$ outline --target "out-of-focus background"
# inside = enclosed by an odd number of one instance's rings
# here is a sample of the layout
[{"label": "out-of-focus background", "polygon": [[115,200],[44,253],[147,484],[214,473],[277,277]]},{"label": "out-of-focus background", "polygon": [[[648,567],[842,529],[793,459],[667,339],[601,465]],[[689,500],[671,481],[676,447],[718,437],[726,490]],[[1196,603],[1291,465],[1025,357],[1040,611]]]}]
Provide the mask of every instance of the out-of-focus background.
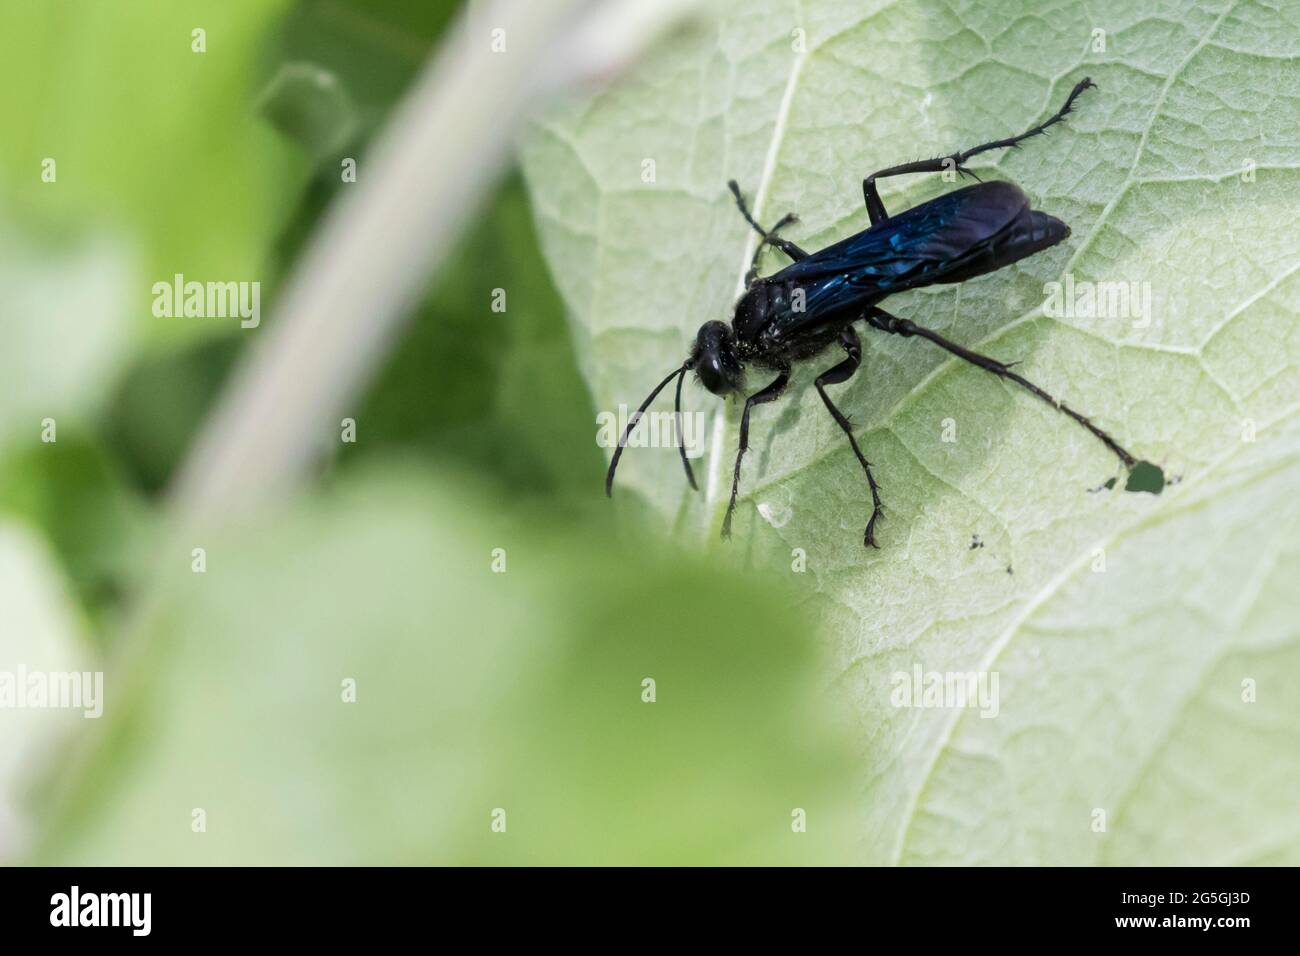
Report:
[{"label": "out-of-focus background", "polygon": [[[105,672],[102,718],[36,706],[0,708],[0,861],[96,863],[794,862],[843,857],[827,830],[844,765],[832,715],[816,703],[822,685],[810,626],[765,587],[634,530],[600,495],[604,467],[592,404],[536,237],[521,175],[508,164],[435,274],[422,278],[416,308],[364,390],[318,427],[320,456],[292,496],[179,542],[172,533],[168,489],[237,366],[277,325],[276,294],[344,183],[345,160],[368,176],[368,147],[460,12],[453,3],[353,0],[3,4],[0,178],[0,356],[0,670]],[[262,321],[153,315],[155,281],[261,280]],[[792,830],[795,810],[820,820],[821,836]],[[506,310],[494,310],[494,289],[506,290]]]},{"label": "out-of-focus background", "polygon": [[[508,28],[512,5],[392,0],[74,0],[0,3],[0,669],[17,695],[0,708],[0,863],[384,863],[1295,862],[1300,682],[1295,601],[1297,302],[1297,25],[1293,11],[1249,1],[1075,5],[785,2],[644,5],[573,3],[540,54]],[[629,448],[614,504],[604,501],[596,414],[636,403],[681,358],[698,323],[725,316],[752,244],[722,185],[738,177],[764,221],[798,210],[791,236],[812,248],[866,225],[859,180],[875,168],[1013,133],[1042,118],[1085,73],[1100,83],[1067,127],[978,169],[1014,181],[1075,228],[1072,243],[972,286],[910,295],[898,311],[1028,366],[1177,479],[1162,497],[1087,492],[1114,473],[1104,455],[1045,409],[908,342],[868,340],[867,375],[840,392],[885,486],[889,510],[879,554],[860,548],[866,498],[854,462],[802,377],[788,406],[757,418],[733,544],[714,544],[738,413],[691,385],[687,405],[708,423],[701,494],[687,492],[672,448]],[[281,389],[231,411],[255,357],[292,317],[282,298],[346,199],[393,159],[394,130],[419,129],[427,116],[398,104],[468,73],[484,55],[538,57],[523,90],[486,88],[451,111],[497,177],[445,186],[470,198],[389,331],[383,305],[348,316],[348,340],[377,358],[306,414],[305,464],[283,488],[259,489],[257,460],[200,522],[177,483],[201,486],[218,418],[256,429],[307,394],[325,347],[299,337]],[[1158,323],[1057,321],[1035,312],[1046,280],[1146,282]],[[195,280],[261,283],[261,320],[157,314],[155,285]],[[890,691],[912,671],[1000,675],[1000,713],[900,705]],[[15,675],[103,672],[102,717],[35,703]],[[884,190],[892,210],[952,187],[924,176]],[[421,237],[393,219],[392,258]],[[473,121],[486,116],[507,134],[497,150]],[[436,56],[447,72],[430,86],[418,79]]]}]

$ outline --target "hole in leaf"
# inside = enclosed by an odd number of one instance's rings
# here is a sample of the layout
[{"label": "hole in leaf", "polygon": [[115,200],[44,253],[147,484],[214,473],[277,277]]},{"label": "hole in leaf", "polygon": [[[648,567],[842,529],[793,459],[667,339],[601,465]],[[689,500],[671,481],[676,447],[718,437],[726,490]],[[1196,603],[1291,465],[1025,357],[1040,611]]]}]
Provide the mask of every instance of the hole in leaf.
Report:
[{"label": "hole in leaf", "polygon": [[1165,477],[1161,468],[1149,462],[1141,461],[1130,472],[1125,488],[1126,491],[1135,492],[1147,492],[1153,494],[1158,494],[1162,491],[1165,484]]}]

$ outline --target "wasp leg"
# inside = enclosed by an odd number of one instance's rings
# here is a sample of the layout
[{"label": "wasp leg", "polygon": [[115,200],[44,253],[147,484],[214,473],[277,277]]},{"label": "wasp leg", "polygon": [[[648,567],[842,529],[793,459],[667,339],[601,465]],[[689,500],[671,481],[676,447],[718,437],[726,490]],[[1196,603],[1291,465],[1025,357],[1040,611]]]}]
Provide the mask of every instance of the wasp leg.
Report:
[{"label": "wasp leg", "polygon": [[1051,126],[1063,120],[1072,110],[1074,102],[1084,91],[1095,86],[1089,78],[1084,78],[1074,87],[1061,108],[1049,119],[1016,136],[979,145],[970,149],[934,159],[918,161],[899,165],[874,173],[863,181],[864,198],[871,222],[874,225],[889,218],[877,191],[876,180],[899,175],[926,172],[941,172],[950,168],[959,173],[973,175],[965,167],[965,163],[974,156],[988,151],[1018,146],[1021,141],[1043,133]]},{"label": "wasp leg", "polygon": [[763,389],[747,398],[742,417],[739,439],[739,445],[735,462],[730,500],[723,522],[721,535],[724,539],[730,537],[732,516],[735,509],[742,459],[748,448],[749,420],[753,406],[774,401],[781,395],[788,383],[790,376],[790,371],[788,367],[780,370],[778,377]]},{"label": "wasp leg", "polygon": [[[772,227],[764,236],[755,249],[750,266],[744,278],[744,284],[747,289],[753,286],[758,279],[759,263],[765,245],[776,245],[786,241],[775,238],[775,233],[786,225],[797,221],[797,217],[792,214],[787,214]],[[798,256],[790,255],[796,261],[808,255],[790,242],[788,245],[798,252]]]},{"label": "wasp leg", "polygon": [[847,436],[853,451],[863,468],[871,491],[873,507],[864,535],[864,546],[879,548],[874,538],[874,527],[877,520],[882,515],[883,509],[879,494],[879,487],[873,476],[870,466],[854,437],[851,424],[832,402],[825,390],[825,385],[843,383],[853,376],[860,366],[861,352],[859,337],[852,327],[846,327],[840,334],[839,341],[847,356],[845,360],[819,375],[815,380],[816,388],[831,415]]},{"label": "wasp leg", "polygon": [[780,238],[775,234],[782,228],[797,221],[797,217],[792,213],[785,214],[770,230],[763,229],[752,216],[735,180],[729,180],[728,185],[735,198],[739,210],[743,217],[758,233],[762,238],[754,253],[750,268],[745,277],[745,287],[751,286],[757,276],[759,259],[765,245],[770,245],[779,249],[793,261],[799,261],[807,257],[808,253],[793,242]]},{"label": "wasp leg", "polygon": [[907,320],[896,317],[874,306],[866,315],[867,321],[877,329],[906,337],[918,336],[928,339],[958,357],[974,365],[1019,385],[1084,427],[1104,444],[1131,471],[1138,463],[1137,459],[1121,446],[1107,433],[1087,418],[1015,372],[1007,365],[994,359],[972,351],[948,340],[939,334]]}]

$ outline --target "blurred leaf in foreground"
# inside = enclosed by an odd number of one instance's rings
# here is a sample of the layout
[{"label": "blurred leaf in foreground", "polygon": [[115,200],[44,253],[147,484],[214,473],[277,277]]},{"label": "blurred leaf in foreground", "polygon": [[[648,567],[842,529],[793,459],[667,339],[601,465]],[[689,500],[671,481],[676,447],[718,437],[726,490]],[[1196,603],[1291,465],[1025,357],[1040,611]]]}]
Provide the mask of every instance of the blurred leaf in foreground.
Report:
[{"label": "blurred leaf in foreground", "polygon": [[[504,521],[490,500],[409,477],[353,479],[326,498],[269,519],[260,527],[207,540],[207,572],[191,574],[186,552],[157,617],[125,656],[135,667],[107,678],[115,704],[86,734],[47,806],[38,862],[154,863],[629,863],[820,862],[843,860],[855,844],[843,807],[843,753],[804,626],[764,589],[719,573],[702,562],[611,548],[609,529],[566,528],[542,516]],[[207,832],[193,832],[193,811],[202,810]]]},{"label": "blurred leaf in foreground", "polygon": [[58,736],[95,723],[74,710],[18,705],[20,694],[24,703],[36,702],[28,696],[30,676],[73,671],[97,671],[102,667],[82,639],[82,625],[58,569],[37,536],[17,522],[1,520],[0,531],[0,681],[5,683],[0,710],[0,865],[11,864],[31,839],[28,808],[22,806],[26,787],[37,767],[47,762]]}]

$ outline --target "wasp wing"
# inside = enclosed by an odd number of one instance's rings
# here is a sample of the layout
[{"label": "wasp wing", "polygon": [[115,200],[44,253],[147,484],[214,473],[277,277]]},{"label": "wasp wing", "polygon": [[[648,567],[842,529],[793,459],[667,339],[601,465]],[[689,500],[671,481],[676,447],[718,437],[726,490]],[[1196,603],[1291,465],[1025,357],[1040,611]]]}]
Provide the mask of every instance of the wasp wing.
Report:
[{"label": "wasp wing", "polygon": [[782,324],[784,333],[796,332],[842,317],[844,313],[903,290],[931,284],[960,281],[1000,267],[1063,239],[1069,228],[1052,217],[1030,209],[1026,195],[1014,184],[997,181],[977,184],[945,194],[904,211],[886,221],[821,250],[771,276],[768,281],[803,290],[802,309],[794,308]]}]

